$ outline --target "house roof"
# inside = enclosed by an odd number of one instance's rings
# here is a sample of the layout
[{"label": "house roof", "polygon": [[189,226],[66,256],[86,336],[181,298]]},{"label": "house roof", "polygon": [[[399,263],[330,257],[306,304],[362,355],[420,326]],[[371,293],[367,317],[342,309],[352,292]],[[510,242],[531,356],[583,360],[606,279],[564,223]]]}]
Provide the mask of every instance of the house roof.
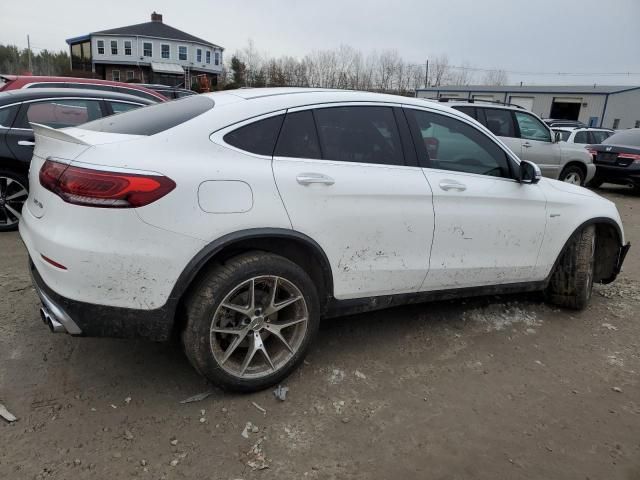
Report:
[{"label": "house roof", "polygon": [[636,89],[640,89],[640,86],[628,85],[609,86],[603,85],[541,85],[519,86],[493,86],[479,85],[457,86],[448,86],[445,85],[437,87],[418,88],[417,91],[430,92],[462,92],[517,93],[555,93],[578,94],[613,94]]},{"label": "house roof", "polygon": [[[200,43],[206,45],[213,47],[222,48],[222,47],[170,26],[160,21],[152,21],[143,23],[105,30],[90,33],[89,35],[126,35],[152,37],[167,39]],[[68,39],[67,44],[71,41],[76,39]]]}]

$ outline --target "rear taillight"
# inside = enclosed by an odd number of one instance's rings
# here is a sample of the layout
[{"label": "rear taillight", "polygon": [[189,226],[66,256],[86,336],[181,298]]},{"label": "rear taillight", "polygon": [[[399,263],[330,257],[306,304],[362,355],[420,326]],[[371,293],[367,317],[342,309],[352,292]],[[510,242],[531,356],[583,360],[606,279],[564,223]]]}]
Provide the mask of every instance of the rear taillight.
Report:
[{"label": "rear taillight", "polygon": [[619,153],[618,158],[621,159],[630,159],[634,161],[634,163],[640,163],[640,154],[624,153]]},{"label": "rear taillight", "polygon": [[68,165],[50,160],[46,160],[39,173],[40,182],[43,187],[59,196],[66,202],[78,205],[108,208],[133,208],[147,205],[161,198],[174,189],[176,185],[174,181],[167,177],[153,174],[135,174],[97,170]]}]

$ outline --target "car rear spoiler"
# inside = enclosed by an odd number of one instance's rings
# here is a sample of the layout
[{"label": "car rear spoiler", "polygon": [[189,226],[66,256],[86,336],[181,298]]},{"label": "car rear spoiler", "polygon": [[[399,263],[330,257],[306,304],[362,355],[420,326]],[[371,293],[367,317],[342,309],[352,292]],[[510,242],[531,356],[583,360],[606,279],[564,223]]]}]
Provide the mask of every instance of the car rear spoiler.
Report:
[{"label": "car rear spoiler", "polygon": [[50,138],[75,144],[82,145],[90,146],[91,144],[86,142],[79,138],[68,133],[63,130],[57,129],[44,125],[30,122],[31,127],[32,126],[34,135],[37,135]]}]

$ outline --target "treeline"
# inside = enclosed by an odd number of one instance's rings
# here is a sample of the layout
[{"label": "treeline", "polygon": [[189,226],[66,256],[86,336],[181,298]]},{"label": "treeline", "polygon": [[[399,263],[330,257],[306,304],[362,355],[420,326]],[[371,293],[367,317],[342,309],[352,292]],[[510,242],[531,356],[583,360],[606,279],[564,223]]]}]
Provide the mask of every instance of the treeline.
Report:
[{"label": "treeline", "polygon": [[[70,61],[69,54],[64,51],[53,52],[45,49],[46,50],[32,51],[31,58],[31,72],[35,75],[68,75],[70,71]],[[22,74],[29,71],[29,56],[28,49],[20,49],[14,45],[0,45],[0,73],[5,74]]]},{"label": "treeline", "polygon": [[475,69],[470,66],[456,66],[450,65],[447,55],[442,55],[432,59],[428,66],[405,61],[395,49],[365,54],[349,46],[343,45],[336,49],[315,51],[300,58],[288,56],[272,57],[257,50],[253,41],[249,40],[247,47],[235,53],[230,59],[223,77],[223,88],[278,86],[291,86],[353,89],[396,93],[410,95],[417,89],[425,86],[485,84],[498,85],[506,84],[508,80],[506,73],[501,70],[485,70]]}]

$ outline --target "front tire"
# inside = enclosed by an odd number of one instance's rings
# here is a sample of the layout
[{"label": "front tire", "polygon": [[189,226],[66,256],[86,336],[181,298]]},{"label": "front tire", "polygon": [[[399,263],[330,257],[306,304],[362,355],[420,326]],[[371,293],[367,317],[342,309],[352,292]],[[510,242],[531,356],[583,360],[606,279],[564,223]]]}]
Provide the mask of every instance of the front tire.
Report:
[{"label": "front tire", "polygon": [[563,169],[560,175],[559,180],[564,182],[580,186],[583,186],[585,181],[585,174],[581,168],[575,165],[570,165]]},{"label": "front tire", "polygon": [[22,174],[9,170],[0,170],[0,232],[12,231],[17,229],[21,214],[22,208],[28,196],[28,181]]},{"label": "front tire", "polygon": [[565,251],[560,259],[552,276],[546,292],[549,302],[559,306],[580,310],[585,309],[591,297],[592,290],[595,255],[596,231],[595,226],[591,225],[573,234]]},{"label": "front tire", "polygon": [[301,267],[285,258],[269,253],[251,252],[231,258],[222,265],[216,265],[206,271],[186,301],[187,324],[182,337],[186,355],[197,370],[215,384],[225,389],[243,392],[257,391],[281,382],[302,362],[319,327],[319,304],[317,290],[311,279]]}]

